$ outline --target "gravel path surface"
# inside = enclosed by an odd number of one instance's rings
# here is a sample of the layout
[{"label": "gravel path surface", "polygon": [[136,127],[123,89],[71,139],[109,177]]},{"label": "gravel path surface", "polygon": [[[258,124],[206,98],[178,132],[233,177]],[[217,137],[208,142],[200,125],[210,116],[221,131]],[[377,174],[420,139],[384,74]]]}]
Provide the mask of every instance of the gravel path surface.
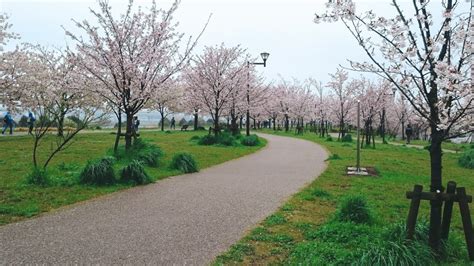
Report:
[{"label": "gravel path surface", "polygon": [[297,139],[262,134],[268,141],[267,147],[256,153],[219,165],[205,169],[198,173],[172,177],[147,186],[137,187],[64,208],[30,220],[0,227],[0,265],[25,263],[32,264],[153,264],[202,265],[208,263],[242,237],[244,233],[278,208],[285,200],[319,175],[325,168],[326,150],[311,142]]}]

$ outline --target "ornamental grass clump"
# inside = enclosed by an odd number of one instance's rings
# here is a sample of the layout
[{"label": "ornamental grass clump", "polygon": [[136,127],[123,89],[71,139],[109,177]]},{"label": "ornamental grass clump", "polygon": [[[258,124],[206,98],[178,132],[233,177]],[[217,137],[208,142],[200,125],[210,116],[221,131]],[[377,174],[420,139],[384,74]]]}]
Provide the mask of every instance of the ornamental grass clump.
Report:
[{"label": "ornamental grass clump", "polygon": [[47,186],[49,183],[49,178],[47,174],[46,170],[40,168],[34,167],[32,171],[26,178],[26,183],[28,184],[42,186]]},{"label": "ornamental grass clump", "polygon": [[170,167],[173,169],[178,170],[185,173],[189,173],[198,172],[199,170],[196,162],[194,158],[191,154],[187,153],[179,153],[175,155],[174,154]]},{"label": "ornamental grass clump", "polygon": [[374,221],[366,199],[363,195],[349,195],[343,199],[341,204],[336,212],[335,217],[336,220],[342,222],[352,222],[358,224],[370,224]]},{"label": "ornamental grass clump", "polygon": [[81,173],[79,177],[80,183],[84,184],[101,185],[111,185],[116,183],[115,172],[114,174],[113,163],[115,162],[115,158],[108,156],[99,160],[93,161],[89,161],[84,168]]},{"label": "ornamental grass clump", "polygon": [[139,185],[147,184],[153,181],[151,179],[149,176],[146,172],[142,163],[138,160],[132,160],[130,164],[124,167],[121,171],[121,181],[125,183],[133,183]]},{"label": "ornamental grass clump", "polygon": [[246,136],[242,138],[241,143],[242,145],[247,146],[256,146],[260,144],[260,141],[257,135],[249,135],[251,136]]},{"label": "ornamental grass clump", "polygon": [[351,134],[347,134],[343,137],[342,137],[341,141],[344,142],[352,142],[353,140]]},{"label": "ornamental grass clump", "polygon": [[474,169],[474,149],[470,149],[464,152],[463,152],[458,161],[458,164],[462,167],[470,169]]}]

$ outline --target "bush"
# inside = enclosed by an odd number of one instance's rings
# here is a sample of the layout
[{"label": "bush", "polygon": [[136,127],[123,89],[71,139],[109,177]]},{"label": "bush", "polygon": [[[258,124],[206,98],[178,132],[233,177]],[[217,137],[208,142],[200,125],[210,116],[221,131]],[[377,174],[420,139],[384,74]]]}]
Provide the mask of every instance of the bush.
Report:
[{"label": "bush", "polygon": [[146,184],[152,182],[151,178],[148,175],[145,171],[143,164],[140,161],[136,160],[132,160],[132,162],[121,170],[121,181],[126,183],[130,183],[131,182],[139,185]]},{"label": "bush", "polygon": [[330,136],[329,135],[326,139],[326,141],[333,141],[333,138]]},{"label": "bush", "polygon": [[223,132],[218,136],[217,143],[226,146],[236,146],[236,140],[231,134]]},{"label": "bush", "polygon": [[343,159],[337,154],[333,154],[327,158],[326,161],[331,160],[338,160]]},{"label": "bush", "polygon": [[82,171],[79,177],[80,183],[86,184],[103,185],[110,185],[116,183],[115,175],[113,167],[113,164],[115,160],[113,157],[105,157],[97,161],[89,161],[85,167]]},{"label": "bush", "polygon": [[172,169],[180,170],[181,172],[188,173],[198,172],[198,168],[194,158],[191,154],[187,153],[179,153],[175,155],[174,155],[172,159],[171,165],[170,165]]},{"label": "bush", "polygon": [[226,146],[236,146],[237,144],[236,138],[230,134],[226,132],[222,132],[221,134],[216,137],[213,135],[206,135],[202,137],[198,140],[198,144],[201,145],[213,145],[218,144]]},{"label": "bush", "polygon": [[357,224],[371,224],[373,219],[371,212],[368,206],[366,198],[361,195],[350,195],[343,199],[341,204],[336,212],[336,216],[335,217],[337,221],[344,222],[353,222]]},{"label": "bush", "polygon": [[144,151],[145,152],[140,152],[137,157],[138,160],[151,167],[157,167],[159,164],[159,158],[163,156],[163,154],[162,150],[157,147],[153,147],[152,149]]},{"label": "bush", "polygon": [[49,179],[46,170],[39,168],[35,167],[32,171],[26,178],[26,182],[29,184],[41,186],[45,186],[49,184]]},{"label": "bush", "polygon": [[343,137],[342,137],[341,141],[344,142],[351,142],[353,141],[352,138],[351,134],[347,134]]},{"label": "bush", "polygon": [[200,140],[200,137],[196,135],[193,136],[189,139],[192,141]]},{"label": "bush", "polygon": [[249,135],[251,136],[246,136],[242,138],[241,143],[242,145],[249,146],[255,146],[259,145],[260,141],[257,135]]},{"label": "bush", "polygon": [[458,161],[458,164],[462,167],[472,169],[474,169],[474,149],[470,149],[464,152],[463,152]]},{"label": "bush", "polygon": [[214,135],[206,135],[202,137],[198,140],[198,144],[201,145],[213,145],[217,143],[216,139]]},{"label": "bush", "polygon": [[413,240],[406,240],[406,226],[405,222],[400,222],[391,225],[384,229],[379,243],[370,246],[363,254],[357,264],[366,265],[434,265],[435,263],[434,257],[428,244],[428,237],[429,225],[425,222],[421,222],[417,223]]},{"label": "bush", "polygon": [[137,160],[151,167],[157,167],[159,164],[159,160],[164,154],[162,150],[158,146],[151,144],[139,138],[134,141],[134,142],[130,150],[126,151],[122,145],[119,150],[113,156],[119,160],[125,159],[128,160]]}]

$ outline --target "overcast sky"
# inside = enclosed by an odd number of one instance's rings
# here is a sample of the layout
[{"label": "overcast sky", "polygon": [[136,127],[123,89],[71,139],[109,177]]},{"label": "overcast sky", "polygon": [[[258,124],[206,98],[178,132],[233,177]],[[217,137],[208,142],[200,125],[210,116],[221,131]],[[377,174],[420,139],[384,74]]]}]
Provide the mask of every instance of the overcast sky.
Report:
[{"label": "overcast sky", "polygon": [[[313,20],[315,12],[323,13],[325,0],[182,0],[175,17],[180,23],[179,30],[189,35],[196,35],[200,32],[208,17],[212,12],[212,18],[195,52],[199,53],[203,46],[214,45],[224,42],[227,46],[240,45],[256,56],[265,51],[270,53],[267,68],[259,67],[263,74],[269,80],[277,80],[279,74],[286,78],[294,77],[303,80],[311,76],[324,82],[328,81],[328,73],[333,73],[339,64],[347,65],[346,59],[361,60],[366,58],[350,34],[340,23],[324,24],[314,24]],[[66,38],[61,25],[74,32],[78,32],[70,19],[80,20],[87,19],[94,22],[88,8],[97,8],[97,2],[93,0],[0,0],[0,11],[8,14],[13,25],[12,30],[21,35],[21,41],[59,47],[72,42]],[[358,10],[372,10],[378,14],[391,14],[393,8],[390,4],[391,0],[356,0]],[[115,13],[120,13],[126,8],[127,0],[109,0]],[[169,7],[171,0],[157,0],[158,6]],[[149,6],[150,0],[135,0],[135,5]]]}]

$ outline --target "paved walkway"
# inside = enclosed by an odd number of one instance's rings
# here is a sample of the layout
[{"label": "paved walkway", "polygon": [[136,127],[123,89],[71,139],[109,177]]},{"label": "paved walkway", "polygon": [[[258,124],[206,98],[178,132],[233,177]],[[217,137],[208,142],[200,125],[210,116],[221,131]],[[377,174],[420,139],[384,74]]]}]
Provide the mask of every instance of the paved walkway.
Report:
[{"label": "paved walkway", "polygon": [[268,146],[258,152],[220,165],[205,169],[198,173],[173,177],[145,186],[137,187],[65,208],[30,220],[0,227],[0,265],[9,264],[145,264],[206,264],[242,237],[244,233],[273,212],[291,195],[298,191],[322,172],[327,165],[323,162],[328,155],[323,148],[309,141],[262,134],[268,141]]}]

